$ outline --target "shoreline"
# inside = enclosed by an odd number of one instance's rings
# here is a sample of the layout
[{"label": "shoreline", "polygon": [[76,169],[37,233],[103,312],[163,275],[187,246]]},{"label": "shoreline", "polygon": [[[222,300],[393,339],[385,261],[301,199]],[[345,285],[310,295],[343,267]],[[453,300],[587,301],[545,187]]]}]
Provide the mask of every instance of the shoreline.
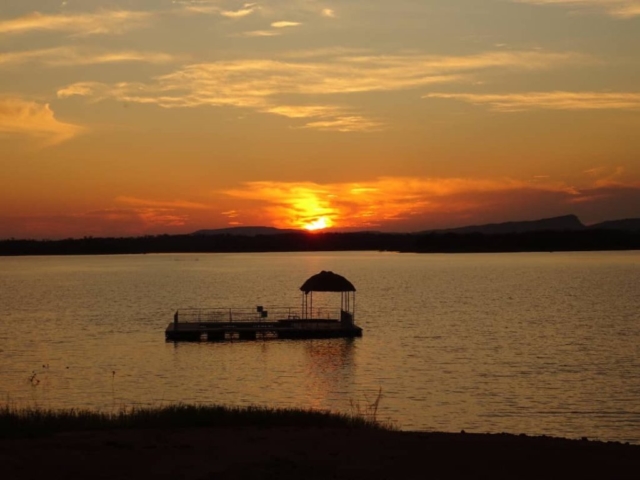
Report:
[{"label": "shoreline", "polygon": [[[138,480],[165,478],[200,479],[260,479],[264,478],[293,479],[342,478],[346,479],[429,478],[467,479],[472,478],[512,479],[589,478],[636,478],[640,468],[640,445],[624,443],[509,434],[422,432],[394,430],[362,416],[343,415],[308,410],[182,406],[116,413],[112,415],[73,411],[12,410],[6,406],[0,413],[0,459],[5,477],[13,479],[40,479],[56,472],[68,480],[132,478]],[[106,423],[98,424],[90,422],[106,419]],[[58,422],[47,426],[48,421]]]},{"label": "shoreline", "polygon": [[346,232],[290,233],[251,236],[237,235],[161,235],[141,237],[88,237],[80,239],[39,240],[27,239],[0,239],[0,256],[43,256],[94,255],[175,253],[263,253],[380,251],[406,253],[519,253],[526,252],[635,251],[640,250],[640,231],[603,229],[599,230],[586,230],[573,231],[549,230],[503,233],[464,233],[444,232],[418,233]]},{"label": "shoreline", "polygon": [[506,434],[407,432],[358,428],[312,427],[275,427],[217,427],[108,429],[96,431],[63,432],[36,438],[0,439],[0,458],[6,478],[17,479],[43,478],[55,471],[69,480],[93,478],[107,479],[132,478],[139,480],[166,478],[201,479],[217,478],[249,479],[268,478],[289,479],[342,478],[346,479],[429,478],[467,479],[472,478],[513,479],[584,478],[636,478],[640,468],[640,446],[618,443]]}]

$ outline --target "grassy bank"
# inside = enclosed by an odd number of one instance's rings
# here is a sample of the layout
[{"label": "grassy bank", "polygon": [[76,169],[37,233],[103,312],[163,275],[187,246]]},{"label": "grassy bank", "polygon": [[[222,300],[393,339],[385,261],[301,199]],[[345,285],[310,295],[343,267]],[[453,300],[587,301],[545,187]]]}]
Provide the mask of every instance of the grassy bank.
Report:
[{"label": "grassy bank", "polygon": [[597,479],[621,479],[636,480],[640,471],[640,446],[546,437],[528,437],[523,435],[389,431],[367,420],[321,412],[282,409],[205,407],[181,405],[152,409],[137,409],[112,415],[75,411],[4,411],[0,432],[18,434],[12,438],[0,438],[0,462],[4,477],[13,480],[29,480],[47,478],[54,472],[67,480],[134,478],[138,480],[176,479],[193,480],[213,479],[245,480],[271,479],[286,480],[320,480],[336,478],[343,480],[370,480],[444,478],[451,480],[484,479],[500,480]]},{"label": "grassy bank", "polygon": [[319,427],[342,428],[389,429],[373,417],[359,414],[345,414],[292,408],[242,407],[178,404],[158,407],[141,407],[123,408],[115,413],[76,409],[54,410],[39,408],[24,408],[5,406],[0,408],[0,437],[33,436],[61,432],[91,430],[144,428],[170,428],[248,426],[257,427]]}]

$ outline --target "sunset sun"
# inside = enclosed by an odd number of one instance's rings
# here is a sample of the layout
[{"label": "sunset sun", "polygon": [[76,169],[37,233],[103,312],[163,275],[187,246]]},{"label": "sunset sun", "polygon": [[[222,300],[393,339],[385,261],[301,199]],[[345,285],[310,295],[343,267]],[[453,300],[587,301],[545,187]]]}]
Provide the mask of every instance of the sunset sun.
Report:
[{"label": "sunset sun", "polygon": [[325,229],[331,226],[331,220],[326,217],[321,217],[305,225],[304,228],[309,231],[316,231]]},{"label": "sunset sun", "polygon": [[424,476],[630,478],[640,470],[640,294],[640,209],[640,0],[0,0],[0,367],[0,468],[5,478],[38,478],[54,468],[70,479],[95,477],[120,478],[126,466],[141,480],[163,475],[297,478],[305,475],[379,478]]},{"label": "sunset sun", "polygon": [[[0,126],[0,241],[12,238],[50,239],[188,234],[196,231],[256,226],[307,231],[344,231],[419,232],[574,214],[587,224],[640,216],[640,90],[635,79],[640,68],[640,56],[618,46],[640,43],[640,0],[513,0],[474,2],[459,0],[338,2],[265,0],[256,4],[238,0],[93,0],[89,1],[5,0],[0,9]],[[548,33],[537,24],[554,26]]]}]

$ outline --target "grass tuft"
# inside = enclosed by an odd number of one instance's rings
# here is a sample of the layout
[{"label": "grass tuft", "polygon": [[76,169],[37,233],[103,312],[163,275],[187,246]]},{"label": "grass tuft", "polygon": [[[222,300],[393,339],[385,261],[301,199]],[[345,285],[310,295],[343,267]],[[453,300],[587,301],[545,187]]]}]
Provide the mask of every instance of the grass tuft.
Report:
[{"label": "grass tuft", "polygon": [[200,427],[240,427],[244,426],[273,427],[312,427],[357,428],[388,430],[390,426],[380,423],[376,419],[356,414],[346,414],[323,411],[288,408],[273,408],[253,406],[245,407],[236,407],[209,405],[176,404],[162,407],[124,407],[114,413],[77,409],[56,410],[39,408],[6,406],[0,407],[0,437],[38,436],[62,432],[132,428],[177,428]]}]

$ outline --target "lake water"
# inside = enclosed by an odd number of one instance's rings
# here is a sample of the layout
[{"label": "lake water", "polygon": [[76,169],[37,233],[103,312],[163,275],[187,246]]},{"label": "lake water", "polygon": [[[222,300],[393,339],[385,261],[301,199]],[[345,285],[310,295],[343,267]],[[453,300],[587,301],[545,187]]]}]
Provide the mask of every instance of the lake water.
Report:
[{"label": "lake water", "polygon": [[[424,255],[369,252],[359,253],[222,254],[0,258],[0,403],[47,407],[88,407],[107,411],[124,406],[189,402],[301,407],[350,412],[373,401],[381,388],[379,417],[396,423],[401,429],[541,434],[640,442],[640,252]],[[300,286],[306,278],[322,270],[331,270],[347,277],[357,288],[356,323],[364,329],[363,338],[302,341],[280,340],[219,343],[165,343],[164,330],[178,307],[240,307],[300,305]]]}]

